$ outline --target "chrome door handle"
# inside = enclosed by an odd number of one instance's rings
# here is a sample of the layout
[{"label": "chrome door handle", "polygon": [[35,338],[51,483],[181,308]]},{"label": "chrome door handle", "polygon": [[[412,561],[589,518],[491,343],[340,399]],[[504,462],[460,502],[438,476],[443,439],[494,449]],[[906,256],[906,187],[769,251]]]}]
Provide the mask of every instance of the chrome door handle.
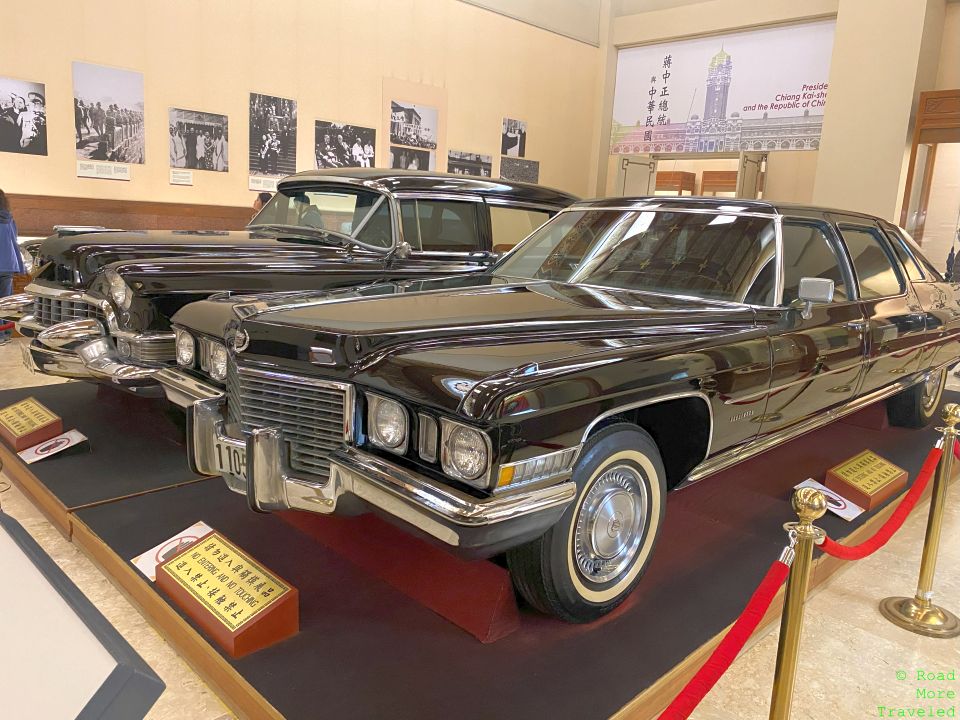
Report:
[{"label": "chrome door handle", "polygon": [[857,320],[844,323],[844,327],[848,329],[857,331],[862,334],[867,328],[869,326],[869,322],[864,320]]}]

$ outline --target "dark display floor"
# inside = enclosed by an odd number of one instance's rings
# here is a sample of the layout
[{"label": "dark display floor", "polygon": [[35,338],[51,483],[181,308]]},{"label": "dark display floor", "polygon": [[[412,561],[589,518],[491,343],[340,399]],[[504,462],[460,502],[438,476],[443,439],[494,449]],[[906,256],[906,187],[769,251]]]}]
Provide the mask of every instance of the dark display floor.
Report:
[{"label": "dark display floor", "polygon": [[[287,718],[488,718],[499,717],[608,719],[732,623],[786,538],[781,525],[795,518],[789,503],[792,487],[809,476],[822,481],[825,470],[869,447],[915,475],[936,437],[934,430],[914,431],[882,427],[876,407],[803,437],[670,496],[663,533],[651,568],[637,591],[618,611],[591,626],[569,626],[522,607],[519,630],[486,645],[276,515],[255,514],[217,478],[197,479],[188,471],[176,427],[159,403],[129,398],[103,400],[92,385],[76,384],[0,391],[0,407],[31,394],[63,417],[65,429],[76,427],[91,438],[90,454],[51,458],[25,469],[6,448],[0,450],[14,478],[48,515],[61,512],[60,523],[126,589],[183,655],[203,651],[190,661],[236,710],[247,712],[256,705],[235,695],[253,691]],[[201,648],[177,609],[129,564],[129,559],[199,520],[207,522],[298,588],[300,595],[300,634],[237,661],[208,646]],[[820,523],[836,540],[855,532],[869,517],[849,523],[829,514]],[[630,717],[649,717],[671,698],[659,695],[633,705]],[[960,394],[948,393],[945,401],[960,401]]]}]

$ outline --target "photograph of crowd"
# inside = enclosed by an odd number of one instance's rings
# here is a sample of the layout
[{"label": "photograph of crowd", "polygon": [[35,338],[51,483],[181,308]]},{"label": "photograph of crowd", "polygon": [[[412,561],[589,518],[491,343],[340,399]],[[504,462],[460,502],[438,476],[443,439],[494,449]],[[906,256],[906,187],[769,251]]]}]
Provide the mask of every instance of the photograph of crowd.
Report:
[{"label": "photograph of crowd", "polygon": [[539,162],[537,161],[505,157],[501,159],[500,178],[515,181],[519,181],[533,183],[539,183]]},{"label": "photograph of crowd", "polygon": [[428,150],[419,150],[410,148],[394,146],[390,146],[390,167],[394,169],[419,170],[434,170],[436,153]]},{"label": "photograph of crowd", "polygon": [[447,172],[455,174],[470,175],[482,177],[491,177],[492,169],[492,156],[465,152],[461,151],[449,150],[448,157]]},{"label": "photograph of crowd", "polygon": [[169,160],[171,168],[180,168],[224,172],[228,171],[228,116],[176,108],[169,108]]},{"label": "photograph of crowd", "polygon": [[437,145],[438,113],[437,109],[427,106],[391,100],[390,141],[395,144],[432,149],[436,149]]},{"label": "photograph of crowd", "polygon": [[375,162],[375,145],[376,133],[375,129],[318,120],[315,124],[315,158],[316,168],[364,167],[373,167]]},{"label": "photograph of crowd", "polygon": [[47,138],[44,84],[0,77],[0,152],[42,155],[47,155]]},{"label": "photograph of crowd", "polygon": [[109,161],[138,164],[144,164],[144,82],[142,73],[78,62],[73,62],[73,84],[77,159]]},{"label": "photograph of crowd", "polygon": [[507,118],[503,118],[502,127],[501,155],[512,157],[525,157],[525,147],[527,122]]},{"label": "photograph of crowd", "polygon": [[249,114],[250,139],[249,146],[249,169],[251,175],[284,176],[296,172],[297,104],[295,100],[254,93],[251,92]]}]

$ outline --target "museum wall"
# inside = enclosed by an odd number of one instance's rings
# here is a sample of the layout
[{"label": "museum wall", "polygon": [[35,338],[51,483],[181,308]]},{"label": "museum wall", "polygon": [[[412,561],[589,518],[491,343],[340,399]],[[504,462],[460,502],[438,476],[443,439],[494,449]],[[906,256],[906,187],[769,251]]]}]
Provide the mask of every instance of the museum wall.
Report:
[{"label": "museum wall", "polygon": [[[298,0],[283,3],[282,12],[248,0],[180,0],[176,3],[127,2],[122,5],[101,0],[74,3],[61,0],[23,4],[5,17],[4,36],[24,41],[0,43],[0,75],[46,84],[49,153],[46,157],[0,153],[0,188],[21,194],[236,206],[248,206],[253,199],[248,187],[248,115],[250,91],[294,99],[298,102],[297,170],[314,167],[314,120],[322,119],[377,128],[376,165],[389,163],[389,101],[433,102],[439,110],[438,169],[445,170],[448,148],[493,156],[493,176],[498,176],[502,117],[527,121],[526,157],[540,162],[540,183],[588,195],[586,172],[597,112],[583,96],[597,87],[599,49],[456,0],[355,0],[333,3]],[[77,178],[71,64],[75,60],[143,72],[146,136],[144,165],[131,165],[131,182]],[[193,187],[170,185],[168,109],[173,107],[223,114],[229,117],[229,172],[195,171]],[[384,97],[399,87],[406,97]]]}]

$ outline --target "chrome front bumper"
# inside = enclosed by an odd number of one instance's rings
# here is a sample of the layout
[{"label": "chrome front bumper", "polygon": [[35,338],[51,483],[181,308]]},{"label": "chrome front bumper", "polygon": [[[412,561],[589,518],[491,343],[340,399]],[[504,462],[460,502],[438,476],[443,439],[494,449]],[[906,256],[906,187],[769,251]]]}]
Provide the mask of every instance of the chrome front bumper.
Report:
[{"label": "chrome front bumper", "polygon": [[[223,397],[195,401],[188,410],[188,450],[192,468],[199,474],[220,475],[215,458],[215,443],[244,450],[246,457],[246,480],[224,474],[227,486],[233,491],[246,496],[249,507],[260,512],[294,509],[323,514],[335,514],[341,502],[349,507],[348,496],[360,501],[366,507],[418,530],[471,557],[489,556],[539,536],[556,522],[576,493],[575,483],[568,480],[556,484],[494,497],[478,498],[359,449],[345,445],[330,454],[330,477],[322,483],[292,476],[286,456],[287,446],[279,428],[255,429],[240,440],[227,434],[222,416]],[[165,371],[162,380],[166,388],[171,376]]]},{"label": "chrome front bumper", "polygon": [[15,322],[27,314],[34,304],[34,299],[32,295],[28,293],[20,293],[0,298],[0,324],[8,322]]}]

